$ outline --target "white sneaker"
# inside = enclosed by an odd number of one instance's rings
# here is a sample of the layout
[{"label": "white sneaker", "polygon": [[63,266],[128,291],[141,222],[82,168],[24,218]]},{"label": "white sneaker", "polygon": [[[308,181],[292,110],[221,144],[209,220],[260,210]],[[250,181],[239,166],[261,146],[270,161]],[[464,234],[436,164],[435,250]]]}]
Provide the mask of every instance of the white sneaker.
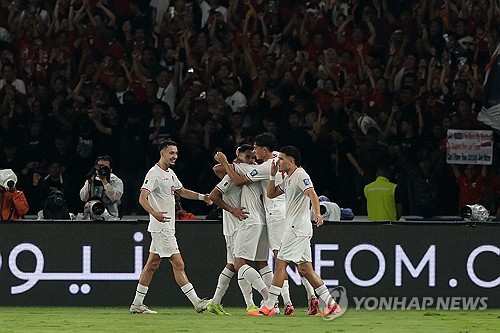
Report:
[{"label": "white sneaker", "polygon": [[146,305],[142,305],[138,306],[133,304],[130,307],[130,313],[135,314],[141,314],[145,313],[150,314],[157,314],[157,311],[150,310]]},{"label": "white sneaker", "polygon": [[201,299],[195,307],[195,309],[197,313],[201,313],[205,311],[212,300],[213,299],[208,299],[205,298]]}]

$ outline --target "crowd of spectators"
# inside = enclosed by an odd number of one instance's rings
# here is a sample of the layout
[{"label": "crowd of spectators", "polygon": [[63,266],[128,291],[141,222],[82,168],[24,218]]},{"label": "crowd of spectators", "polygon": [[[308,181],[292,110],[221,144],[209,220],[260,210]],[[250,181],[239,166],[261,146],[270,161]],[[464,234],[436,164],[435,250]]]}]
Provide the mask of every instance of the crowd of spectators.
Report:
[{"label": "crowd of spectators", "polygon": [[[303,165],[311,176],[317,192],[360,215],[366,215],[363,186],[375,180],[379,164],[390,164],[391,178],[403,192],[404,215],[457,215],[461,203],[488,197],[496,211],[499,202],[498,159],[485,173],[473,167],[451,169],[445,162],[447,129],[486,129],[476,118],[483,102],[483,83],[486,66],[500,39],[500,7],[495,0],[310,0],[9,0],[1,0],[0,17],[0,112],[0,168],[12,168],[18,176],[18,187],[24,191],[32,214],[37,214],[52,188],[64,192],[70,211],[79,213],[83,208],[78,192],[97,156],[106,154],[114,157],[114,172],[124,181],[121,214],[141,214],[137,196],[145,173],[158,159],[157,144],[168,137],[179,143],[179,158],[174,169],[185,186],[207,194],[218,181],[212,171],[214,151],[220,150],[232,157],[239,144],[252,142],[253,136],[266,130],[276,135],[280,146],[295,145],[303,154]],[[185,209],[201,215],[212,209],[198,202],[185,202]],[[484,174],[479,191],[474,185],[478,174]]]}]

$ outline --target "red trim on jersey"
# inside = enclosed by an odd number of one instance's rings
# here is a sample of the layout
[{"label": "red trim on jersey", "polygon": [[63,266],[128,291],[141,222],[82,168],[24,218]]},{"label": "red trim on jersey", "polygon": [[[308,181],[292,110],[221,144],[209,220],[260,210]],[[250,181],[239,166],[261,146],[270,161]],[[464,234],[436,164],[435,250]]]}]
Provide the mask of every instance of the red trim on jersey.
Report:
[{"label": "red trim on jersey", "polygon": [[295,167],[297,168],[293,170],[291,174],[285,173],[289,176],[287,177],[291,177],[294,172],[299,168],[301,167]]},{"label": "red trim on jersey", "polygon": [[283,189],[281,188],[281,184],[276,186],[274,187],[278,189],[279,189],[282,195],[283,194],[285,193]]},{"label": "red trim on jersey", "polygon": [[169,171],[168,167],[167,169],[165,169],[158,163],[155,164],[159,167],[161,168],[159,169],[165,170],[163,171],[169,172]]},{"label": "red trim on jersey", "polygon": [[314,189],[314,187],[312,186],[309,187],[303,190],[303,194],[304,193],[308,190],[310,189]]},{"label": "red trim on jersey", "polygon": [[217,186],[215,186],[216,189],[223,194],[225,194],[225,192]]}]

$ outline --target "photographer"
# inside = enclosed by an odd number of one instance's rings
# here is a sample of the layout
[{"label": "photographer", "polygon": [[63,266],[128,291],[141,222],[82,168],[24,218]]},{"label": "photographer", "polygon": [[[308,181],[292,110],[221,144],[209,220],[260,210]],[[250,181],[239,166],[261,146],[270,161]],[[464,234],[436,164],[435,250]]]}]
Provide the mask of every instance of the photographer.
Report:
[{"label": "photographer", "polygon": [[100,198],[105,207],[110,214],[115,217],[119,217],[118,206],[120,202],[120,199],[123,194],[123,184],[122,180],[112,173],[113,161],[109,155],[103,155],[98,157],[94,166],[87,175],[87,179],[80,191],[80,197],[83,202],[87,202],[90,198],[95,197]]},{"label": "photographer", "polygon": [[10,169],[0,170],[0,194],[1,220],[20,220],[28,212],[29,208],[26,198],[23,192],[16,189],[17,177],[15,173]]},{"label": "photographer", "polygon": [[66,202],[65,197],[63,192],[57,189],[53,189],[44,201],[43,205],[43,209],[38,212],[37,220],[75,220],[76,218],[74,214],[69,212]]}]

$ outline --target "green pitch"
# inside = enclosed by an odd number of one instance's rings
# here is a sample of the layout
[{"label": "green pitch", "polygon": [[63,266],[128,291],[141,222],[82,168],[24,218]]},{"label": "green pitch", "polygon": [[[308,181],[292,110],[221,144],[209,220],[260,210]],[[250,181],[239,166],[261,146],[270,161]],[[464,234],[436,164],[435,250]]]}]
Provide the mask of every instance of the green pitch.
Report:
[{"label": "green pitch", "polygon": [[468,311],[373,311],[348,309],[344,315],[331,321],[326,321],[319,317],[308,317],[304,308],[296,309],[295,317],[249,317],[242,308],[226,308],[232,316],[217,316],[210,313],[196,314],[193,308],[173,308],[151,307],[159,313],[155,315],[132,315],[128,313],[128,306],[121,308],[111,307],[99,308],[89,307],[85,308],[69,307],[0,307],[0,333],[16,332],[132,332],[136,333],[147,332],[198,332],[202,333],[219,332],[232,332],[236,333],[253,332],[284,332],[288,333],[331,332],[438,332],[461,332],[465,333],[482,332],[499,332],[500,310]]}]

